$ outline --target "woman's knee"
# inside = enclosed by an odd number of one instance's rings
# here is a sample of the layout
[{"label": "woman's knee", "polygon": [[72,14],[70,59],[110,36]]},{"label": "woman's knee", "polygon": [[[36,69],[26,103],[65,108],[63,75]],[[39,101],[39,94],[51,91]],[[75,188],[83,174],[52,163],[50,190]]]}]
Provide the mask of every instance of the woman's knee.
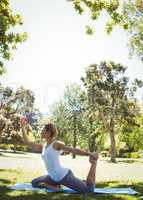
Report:
[{"label": "woman's knee", "polygon": [[38,185],[39,181],[38,183],[37,178],[33,179],[31,182],[33,187],[39,186]]}]

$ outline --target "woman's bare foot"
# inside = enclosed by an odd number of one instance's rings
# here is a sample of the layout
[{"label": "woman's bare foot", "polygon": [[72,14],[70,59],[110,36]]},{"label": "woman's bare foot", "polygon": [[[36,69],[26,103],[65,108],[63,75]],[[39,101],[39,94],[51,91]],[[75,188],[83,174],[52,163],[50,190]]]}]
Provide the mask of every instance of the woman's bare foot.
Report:
[{"label": "woman's bare foot", "polygon": [[61,185],[56,185],[58,186],[54,186],[56,190],[60,190],[61,189]]}]

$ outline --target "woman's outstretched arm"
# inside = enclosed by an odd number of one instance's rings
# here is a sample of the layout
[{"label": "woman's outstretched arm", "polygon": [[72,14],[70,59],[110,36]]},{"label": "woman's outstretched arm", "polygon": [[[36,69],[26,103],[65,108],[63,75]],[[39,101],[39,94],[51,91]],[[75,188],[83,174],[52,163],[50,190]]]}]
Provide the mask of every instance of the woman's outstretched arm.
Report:
[{"label": "woman's outstretched arm", "polygon": [[78,148],[73,148],[65,145],[64,143],[57,141],[54,145],[55,149],[57,150],[61,150],[75,154],[83,156],[88,156],[95,157],[95,154],[91,153],[93,152],[88,152],[80,149]]},{"label": "woman's outstretched arm", "polygon": [[26,119],[25,121],[23,120],[21,120],[21,129],[24,143],[29,147],[35,151],[40,152],[42,152],[42,144],[40,144],[30,141],[27,135],[28,131],[28,122],[27,124]]}]

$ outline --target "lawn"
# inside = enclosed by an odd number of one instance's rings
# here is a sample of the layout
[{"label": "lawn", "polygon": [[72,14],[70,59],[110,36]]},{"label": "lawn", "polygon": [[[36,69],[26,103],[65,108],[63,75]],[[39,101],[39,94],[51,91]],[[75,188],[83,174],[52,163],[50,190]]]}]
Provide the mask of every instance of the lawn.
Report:
[{"label": "lawn", "polygon": [[[0,155],[0,200],[25,200],[29,199],[34,200],[59,200],[57,199],[65,200],[69,200],[69,198],[73,200],[80,200],[84,199],[83,195],[75,194],[52,193],[30,191],[14,191],[9,189],[8,186],[12,185],[18,182],[29,182],[35,177],[41,175],[42,167],[40,164],[39,155],[35,154],[9,154],[4,153]],[[94,200],[92,199],[101,200],[132,200],[143,199],[143,186],[142,171],[139,172],[139,170],[142,170],[143,165],[142,161],[138,160],[134,161],[133,163],[128,160],[122,160],[117,164],[110,164],[107,160],[99,159],[99,165],[97,171],[98,172],[97,177],[97,187],[131,187],[140,193],[134,196],[128,195],[89,195],[85,198],[88,200]],[[66,165],[74,169],[78,168],[76,172],[81,178],[85,178],[84,173],[85,169],[89,167],[87,162],[87,158],[79,157],[76,158],[76,162],[68,157],[68,162],[66,162]],[[121,167],[123,171],[123,167],[128,170],[124,171],[125,176],[119,176],[120,172],[117,173]],[[81,164],[80,174],[78,174],[79,170],[79,165]],[[132,174],[133,176],[131,177],[130,170],[133,169]],[[142,176],[138,177],[138,173]],[[65,156],[63,160],[65,163]],[[103,166],[105,170],[103,173]],[[112,176],[110,175],[112,170]],[[32,165],[33,161],[35,163]],[[105,178],[103,178],[105,173]],[[116,174],[113,172],[116,171]],[[102,176],[99,175],[102,174]],[[134,177],[137,176],[137,178]],[[107,176],[108,173],[108,178]]]}]

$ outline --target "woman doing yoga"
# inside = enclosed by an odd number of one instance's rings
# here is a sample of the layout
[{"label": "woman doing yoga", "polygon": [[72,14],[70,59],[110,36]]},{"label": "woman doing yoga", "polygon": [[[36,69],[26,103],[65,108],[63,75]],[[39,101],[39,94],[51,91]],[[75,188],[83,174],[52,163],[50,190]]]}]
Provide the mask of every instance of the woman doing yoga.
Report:
[{"label": "woman doing yoga", "polygon": [[[27,134],[28,123],[26,119],[27,118],[22,118],[21,121],[21,126],[24,143],[29,147],[35,151],[40,152],[41,152],[42,158],[45,164],[45,166],[47,170],[47,175],[41,176],[32,180],[32,183],[33,187],[44,187],[53,189],[58,190],[60,189],[60,185],[64,185],[70,188],[79,192],[80,193],[88,193],[93,192],[95,186],[96,170],[98,156],[98,152],[87,152],[83,150],[77,148],[73,148],[69,146],[67,146],[62,142],[57,140],[57,137],[58,133],[56,128],[54,124],[51,123],[45,124],[42,130],[41,135],[41,139],[45,139],[46,143],[44,145],[29,141]],[[83,181],[76,177],[75,176],[71,170],[62,166],[59,160],[59,157],[62,151],[63,153],[64,151],[79,155],[85,156],[89,156],[89,161],[91,165],[88,173],[86,181]]]}]

